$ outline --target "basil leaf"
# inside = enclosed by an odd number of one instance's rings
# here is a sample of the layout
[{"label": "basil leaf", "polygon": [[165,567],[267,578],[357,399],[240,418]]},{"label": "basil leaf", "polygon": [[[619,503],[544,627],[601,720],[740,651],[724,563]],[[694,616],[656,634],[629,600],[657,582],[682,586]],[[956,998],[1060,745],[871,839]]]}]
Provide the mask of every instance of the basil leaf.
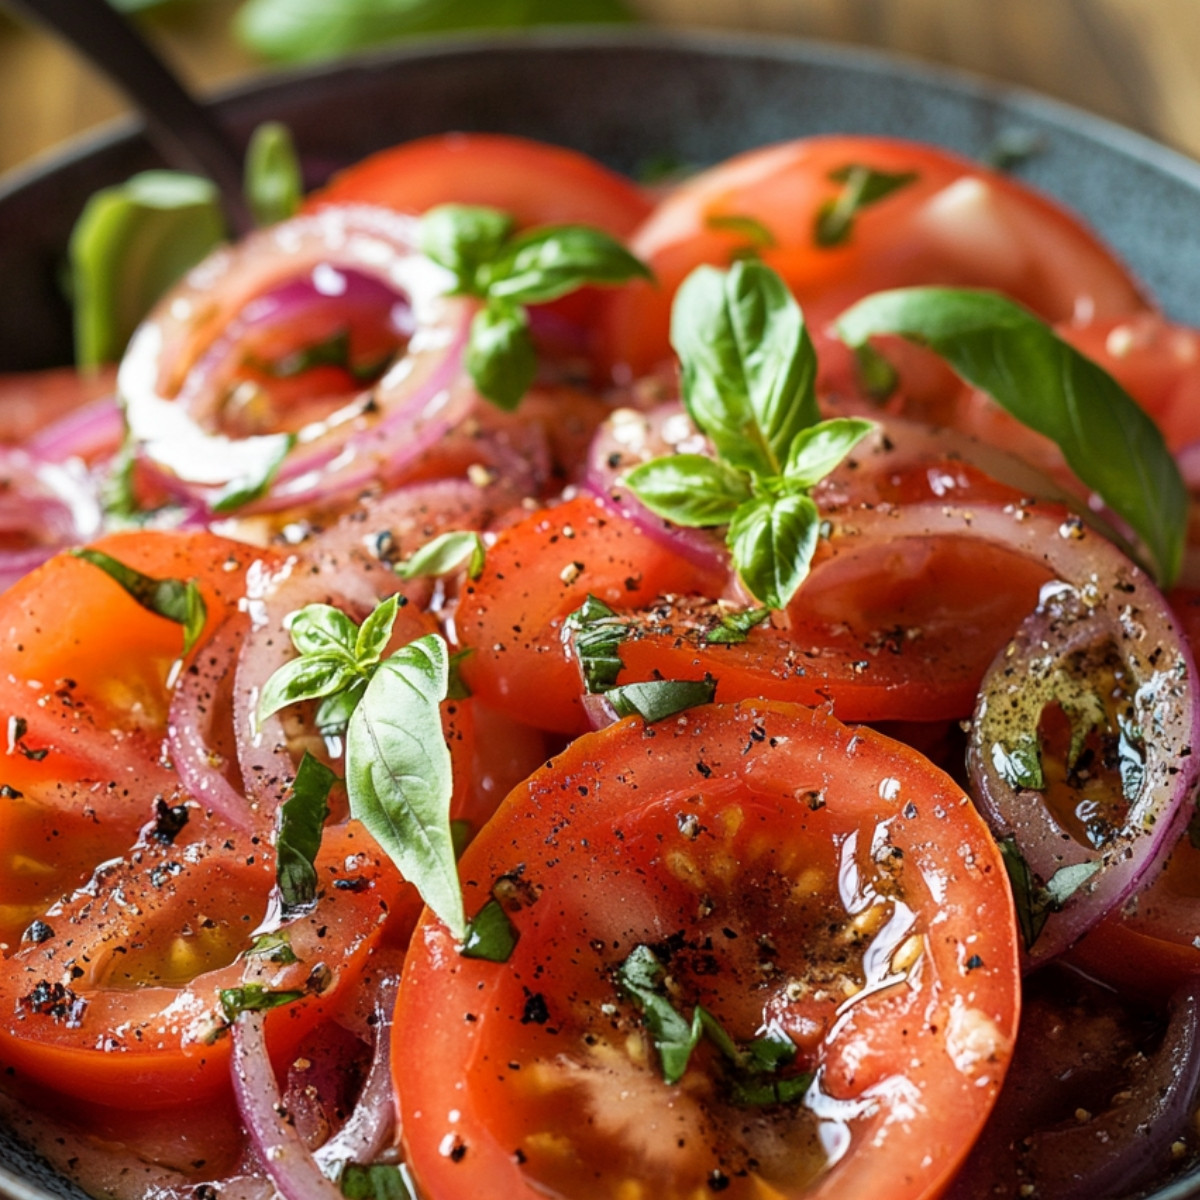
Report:
[{"label": "basil leaf", "polygon": [[282,965],[289,965],[301,961],[292,948],[289,930],[282,929],[262,934],[256,938],[248,949],[243,952],[242,958],[260,958]]},{"label": "basil leaf", "polygon": [[262,459],[254,472],[232,480],[222,487],[212,499],[210,506],[214,513],[223,514],[235,511],[261,498],[266,495],[295,444],[295,434],[266,435],[260,439]]},{"label": "basil leaf", "polygon": [[346,741],[346,779],[352,816],[358,818],[459,941],[465,933],[465,919],[449,821],[449,804],[453,790],[450,755],[444,737],[439,706],[447,691],[449,654],[444,640],[429,634],[408,645],[379,665],[349,723]]},{"label": "basil leaf", "polygon": [[168,287],[209,254],[226,236],[216,186],[202,177],[166,171],[148,171],[92,194],[72,232],[69,247],[77,365],[84,368],[119,359],[138,323]]},{"label": "basil leaf", "polygon": [[423,254],[452,272],[456,276],[458,292],[483,298],[486,292],[476,278],[481,267],[496,257],[512,232],[514,223],[511,216],[499,210],[480,206],[445,204],[430,209],[421,219],[418,231],[418,247]]},{"label": "basil leaf", "polygon": [[604,693],[619,718],[637,714],[649,724],[667,718],[687,709],[712,702],[718,681],[710,678],[702,680],[656,680],[613,687]]},{"label": "basil leaf", "polygon": [[483,396],[505,411],[513,411],[535,379],[537,371],[537,358],[529,328],[528,316],[523,309],[497,302],[486,304],[474,317],[471,324],[465,358],[466,367],[476,387]]},{"label": "basil leaf", "polygon": [[525,27],[541,24],[623,22],[632,19],[623,0],[248,0],[236,13],[233,27],[240,41],[258,56],[285,62],[302,62],[337,57],[358,50],[378,46],[405,37],[456,30]]},{"label": "basil leaf", "polygon": [[396,594],[379,603],[364,620],[355,637],[353,655],[360,668],[368,667],[378,663],[392,636],[395,621],[402,599]]},{"label": "basil leaf", "polygon": [[744,1108],[764,1107],[782,1104],[794,1104],[803,1101],[812,1084],[814,1076],[810,1072],[782,1079],[754,1079],[734,1082],[730,1090],[730,1100],[734,1105]]},{"label": "basil leaf", "polygon": [[1005,783],[1015,790],[1028,790],[1041,791],[1046,785],[1042,766],[1040,745],[1035,735],[1027,734],[1021,736],[1015,745],[1007,747],[998,742],[992,745],[992,761],[994,768]]},{"label": "basil leaf", "polygon": [[692,527],[708,527],[728,524],[739,506],[752,496],[746,476],[716,460],[699,454],[678,454],[654,459],[638,465],[625,475],[624,482],[641,502],[652,512],[677,524]]},{"label": "basil leaf", "polygon": [[844,185],[840,195],[820,206],[814,226],[814,239],[817,245],[828,248],[844,244],[852,233],[854,219],[860,211],[913,182],[919,177],[916,172],[890,173],[878,171],[860,164],[849,164],[830,172],[829,178]]},{"label": "basil leaf", "polygon": [[171,578],[161,579],[149,576],[130,567],[104,552],[90,548],[79,548],[68,551],[74,556],[90,563],[103,571],[118,584],[144,609],[181,625],[184,636],[183,652],[185,656],[199,640],[207,617],[206,605],[195,580],[184,581]]},{"label": "basil leaf", "polygon": [[557,226],[536,229],[513,239],[482,273],[488,298],[504,300],[516,304],[535,304],[548,302],[588,284],[619,284],[634,278],[653,278],[646,266],[609,234],[589,226]]},{"label": "basil leaf", "polygon": [[797,304],[779,276],[759,262],[741,260],[726,272],[703,266],[687,277],[677,293],[671,316],[671,341],[681,361],[683,400],[696,425],[709,436],[721,458],[730,465],[760,476],[779,475],[789,446],[800,431],[819,420],[815,394],[816,357]]},{"label": "basil leaf", "polygon": [[452,531],[440,535],[425,544],[393,569],[402,578],[440,577],[450,575],[465,567],[468,578],[474,580],[481,575],[486,559],[485,545],[480,533],[467,531]]},{"label": "basil leaf", "polygon": [[761,603],[772,609],[781,609],[787,605],[806,576],[819,539],[820,517],[815,503],[805,493],[778,497],[763,496],[747,502],[735,514],[728,531],[728,541],[735,564],[746,587]]},{"label": "basil leaf", "polygon": [[368,681],[366,676],[360,675],[322,699],[314,716],[314,722],[319,733],[324,737],[339,737],[345,734],[350,719],[364,692]]},{"label": "basil leaf", "polygon": [[291,133],[286,125],[277,121],[268,121],[257,126],[252,134],[246,151],[244,189],[255,220],[261,226],[270,225],[289,218],[297,212],[302,197],[303,187],[300,165]]},{"label": "basil leaf", "polygon": [[583,604],[565,619],[562,629],[562,641],[571,644],[578,659],[586,691],[591,694],[603,691],[615,684],[623,665],[617,649],[631,631],[630,625],[621,619],[613,609],[590,593]]},{"label": "basil leaf", "polygon": [[492,897],[468,923],[460,953],[463,957],[481,959],[500,963],[508,961],[518,941],[519,933],[499,902]]},{"label": "basil leaf", "polygon": [[892,290],[867,297],[842,314],[837,323],[839,335],[853,347],[878,334],[895,334],[936,351],[965,380],[984,391],[1012,415],[1057,443],[1071,469],[1135,530],[1147,550],[1161,585],[1169,586],[1178,576],[1186,531],[1188,496],[1177,466],[1156,425],[1111,376],[1053,333],[1046,325],[1018,305],[991,292],[927,287]]},{"label": "basil leaf", "polygon": [[331,653],[303,655],[286,663],[273,673],[263,686],[259,699],[257,717],[260,722],[291,704],[331,696],[351,684],[358,676],[353,666],[347,663],[342,656]]},{"label": "basil leaf", "polygon": [[753,216],[741,214],[710,214],[705,221],[706,227],[713,230],[735,233],[745,237],[752,247],[759,249],[768,249],[778,245],[778,240],[770,228]]},{"label": "basil leaf", "polygon": [[1044,890],[1047,904],[1051,911],[1056,911],[1062,907],[1068,899],[1087,883],[1101,868],[1102,864],[1101,860],[1092,860],[1064,866],[1056,870],[1047,882]]},{"label": "basil leaf", "polygon": [[473,693],[460,672],[461,665],[475,650],[471,647],[465,647],[451,654],[449,665],[449,675],[446,699],[451,700],[458,700],[469,699]]},{"label": "basil leaf", "polygon": [[289,615],[285,623],[294,646],[302,654],[342,655],[348,662],[356,662],[356,648],[360,630],[355,622],[340,609],[326,604],[310,604]]},{"label": "basil leaf", "polygon": [[1019,848],[1015,837],[1009,835],[999,840],[997,844],[1011,886],[1018,923],[1026,950],[1031,950],[1043,929],[1049,913],[1039,896],[1032,872]]},{"label": "basil leaf", "polygon": [[381,1163],[367,1165],[347,1162],[340,1177],[339,1185],[346,1200],[416,1200],[416,1194],[404,1165]]},{"label": "basil leaf", "polygon": [[724,644],[729,645],[742,644],[747,640],[750,630],[768,620],[771,609],[763,607],[738,611],[723,615],[718,626],[706,633],[705,640],[710,644]]},{"label": "basil leaf", "polygon": [[266,1011],[292,1003],[303,998],[305,994],[302,990],[270,990],[259,984],[248,984],[243,986],[219,990],[218,997],[225,1019],[232,1024],[242,1013]]},{"label": "basil leaf", "polygon": [[659,1053],[665,1082],[675,1084],[684,1076],[692,1052],[703,1034],[699,1011],[689,1023],[660,992],[665,971],[661,963],[650,947],[639,944],[617,970],[617,983],[642,1011],[646,1026]]},{"label": "basil leaf", "polygon": [[290,920],[311,909],[316,902],[317,880],[315,862],[321,843],[324,823],[329,814],[328,797],[338,777],[332,770],[305,751],[297,770],[289,798],[282,804],[276,845],[277,855],[276,877],[283,903],[283,919]]},{"label": "basil leaf", "polygon": [[875,426],[872,422],[855,418],[836,418],[818,423],[800,432],[791,444],[783,475],[792,487],[811,488],[827,476]]}]

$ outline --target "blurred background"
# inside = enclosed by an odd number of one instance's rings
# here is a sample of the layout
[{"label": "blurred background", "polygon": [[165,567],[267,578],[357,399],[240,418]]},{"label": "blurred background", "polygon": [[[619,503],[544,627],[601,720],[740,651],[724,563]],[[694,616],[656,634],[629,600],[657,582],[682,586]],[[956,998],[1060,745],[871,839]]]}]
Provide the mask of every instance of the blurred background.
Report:
[{"label": "blurred background", "polygon": [[[541,21],[592,19],[635,21],[655,26],[792,35],[885,49],[1040,91],[1114,119],[1200,158],[1200,23],[1196,0],[111,0],[130,14],[190,84],[202,91],[291,64],[451,28],[518,27]],[[122,97],[68,50],[16,20],[0,1],[0,171],[20,164],[67,138],[125,111]]]}]

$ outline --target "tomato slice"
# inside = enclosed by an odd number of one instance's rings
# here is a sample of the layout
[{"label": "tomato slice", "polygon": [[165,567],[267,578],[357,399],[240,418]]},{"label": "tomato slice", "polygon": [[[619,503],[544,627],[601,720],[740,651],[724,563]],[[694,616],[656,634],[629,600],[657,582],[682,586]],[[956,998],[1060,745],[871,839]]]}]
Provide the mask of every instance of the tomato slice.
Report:
[{"label": "tomato slice", "polygon": [[[669,196],[633,237],[630,248],[653,267],[658,285],[635,283],[610,296],[604,329],[608,360],[638,376],[669,355],[667,337],[671,301],[681,280],[700,263],[727,265],[733,256],[751,249],[785,278],[805,310],[810,330],[817,331],[852,301],[882,288],[920,284],[988,287],[1003,291],[1052,321],[1136,312],[1146,308],[1139,285],[1111,252],[1076,218],[1031,188],[935,147],[875,137],[830,136],[799,140],[748,152],[699,175]],[[822,207],[844,195],[846,185],[832,176],[855,165],[896,177],[917,176],[857,212],[847,237],[837,245],[819,245],[813,231]]]},{"label": "tomato slice", "polygon": [[301,998],[268,1014],[272,1052],[282,1055],[332,1007],[364,967],[389,912],[416,914],[411,892],[365,831],[353,824],[328,830],[317,863],[320,892],[314,912],[287,926],[293,961],[276,963],[262,958],[241,959],[265,913],[275,870],[273,853],[218,831],[169,844],[140,842],[126,858],[105,866],[82,891],[43,912],[37,933],[0,963],[0,1061],[23,1079],[87,1101],[141,1109],[228,1092],[230,1086],[228,1030],[218,1004],[218,992],[251,980],[271,991],[297,991]]},{"label": "tomato slice", "polygon": [[593,498],[581,496],[552,509],[539,512],[503,532],[489,550],[481,578],[466,587],[454,620],[459,643],[475,651],[464,660],[461,673],[474,694],[517,719],[553,732],[580,733],[589,727],[579,696],[581,688],[577,666],[561,638],[562,621],[592,594],[617,609],[640,607],[664,592],[697,592],[719,596],[727,581],[722,573],[704,570],[670,551]]},{"label": "tomato slice", "polygon": [[[468,912],[478,913],[493,893],[505,903],[519,939],[506,963],[463,957],[447,929],[427,913],[409,946],[396,1014],[393,1063],[407,1154],[423,1195],[438,1200],[493,1193],[511,1198],[652,1196],[666,1200],[723,1190],[731,1197],[932,1197],[968,1150],[997,1093],[1013,1046],[1019,1001],[1015,923],[1003,868],[983,822],[953,782],[909,748],[794,705],[755,702],[702,708],[650,727],[635,718],[579,739],[511,795],[461,861]],[[781,1070],[797,1091],[791,1100],[754,1107],[706,1036],[676,1085],[666,1082],[641,1010],[617,982],[617,972],[639,948],[650,948],[668,973],[661,996],[687,1022],[698,1004],[742,1047],[765,1032],[790,1042],[796,1060]]]},{"label": "tomato slice", "polygon": [[306,208],[353,203],[376,204],[415,214],[445,202],[490,206],[511,213],[521,227],[550,224],[578,223],[596,226],[620,238],[630,234],[652,209],[652,201],[634,183],[577,151],[517,137],[482,133],[456,133],[415,140],[380,152],[341,172],[308,199]]}]

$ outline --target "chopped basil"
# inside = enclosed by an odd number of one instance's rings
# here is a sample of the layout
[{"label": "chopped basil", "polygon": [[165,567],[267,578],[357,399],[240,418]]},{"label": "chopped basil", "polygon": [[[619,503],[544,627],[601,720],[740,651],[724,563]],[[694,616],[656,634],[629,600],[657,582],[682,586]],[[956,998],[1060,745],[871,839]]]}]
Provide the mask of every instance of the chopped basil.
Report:
[{"label": "chopped basil", "polygon": [[471,689],[461,674],[461,664],[474,653],[474,649],[470,647],[465,647],[451,654],[449,665],[449,676],[446,699],[451,700],[461,700],[470,698],[472,694]]},{"label": "chopped basil", "polygon": [[766,1035],[740,1047],[711,1013],[697,1005],[690,1022],[665,997],[665,967],[651,947],[639,944],[617,970],[616,980],[624,993],[638,1006],[658,1052],[665,1082],[671,1085],[680,1081],[701,1038],[706,1037],[722,1056],[733,1103],[747,1108],[800,1101],[811,1086],[812,1076],[808,1074],[775,1079],[776,1073],[796,1060],[796,1046],[783,1030],[772,1027]]},{"label": "chopped basil", "polygon": [[992,746],[992,763],[1002,780],[1014,790],[1028,790],[1041,791],[1046,785],[1042,765],[1040,744],[1036,735],[1026,734],[1021,737],[1016,745],[1007,747],[998,742]]},{"label": "chopped basil", "polygon": [[1102,868],[1101,860],[1087,861],[1058,868],[1044,885],[1038,883],[1020,849],[1014,836],[1010,835],[999,840],[998,846],[1012,888],[1016,913],[1026,949],[1031,950],[1041,934],[1050,915],[1061,910],[1065,903]]},{"label": "chopped basil", "polygon": [[770,613],[769,608],[754,608],[723,614],[717,627],[708,631],[704,639],[710,644],[719,644],[732,645],[744,643],[748,638],[750,630],[768,620]]},{"label": "chopped basil", "polygon": [[343,1195],[349,1200],[416,1200],[416,1191],[412,1184],[406,1168],[403,1164],[365,1164],[347,1163],[341,1172],[340,1185]]},{"label": "chopped basil", "polygon": [[771,229],[755,217],[744,214],[711,214],[706,219],[705,224],[710,229],[738,234],[746,239],[751,250],[757,250],[773,248],[778,244],[778,240]]},{"label": "chopped basil", "polygon": [[650,278],[647,268],[610,235],[592,227],[571,225],[544,227],[516,234],[512,218],[499,210],[449,203],[433,208],[422,217],[418,238],[421,251],[454,275],[454,293],[474,297],[484,302],[471,324],[465,359],[468,371],[481,394],[505,410],[514,409],[535,378],[537,363],[526,306],[548,302],[588,285],[622,283],[637,277]]},{"label": "chopped basil", "polygon": [[243,952],[242,958],[261,958],[280,965],[289,965],[301,961],[292,948],[289,931],[281,929],[262,934],[256,938],[249,948]]},{"label": "chopped basil", "polygon": [[919,287],[880,292],[855,304],[837,320],[840,338],[856,348],[875,335],[893,334],[936,351],[965,381],[982,390],[1024,424],[1053,440],[1076,475],[1128,523],[1141,540],[1161,585],[1169,586],[1178,576],[1186,533],[1188,496],[1177,466],[1156,424],[1111,375],[1081,354],[1023,307],[992,292],[936,287]]},{"label": "chopped basil", "polygon": [[438,535],[394,567],[396,574],[405,579],[447,576],[465,568],[467,577],[472,580],[479,579],[486,561],[486,551],[482,536],[476,531],[453,531]]},{"label": "chopped basil", "polygon": [[301,759],[289,797],[280,807],[280,821],[277,839],[277,882],[283,902],[283,918],[288,921],[310,910],[316,902],[317,882],[315,862],[321,843],[324,823],[329,814],[328,797],[338,778],[334,772],[306,751]]},{"label": "chopped basil", "polygon": [[255,219],[260,226],[273,224],[291,217],[298,209],[304,191],[300,165],[290,130],[279,121],[268,121],[257,126],[252,134],[247,148],[244,167],[244,190]]},{"label": "chopped basil", "polygon": [[667,718],[687,709],[712,702],[717,684],[715,679],[708,678],[703,680],[655,680],[618,686],[608,689],[604,694],[619,718],[637,714],[649,724]]},{"label": "chopped basil", "polygon": [[519,937],[518,931],[499,902],[493,898],[487,901],[475,916],[468,922],[460,953],[463,957],[481,959],[496,962],[506,962],[512,954]]},{"label": "chopped basil", "polygon": [[211,502],[212,512],[219,514],[226,514],[237,510],[263,497],[269,490],[295,443],[295,437],[292,433],[263,437],[260,442],[264,453],[254,472],[231,480],[217,491]]},{"label": "chopped basil", "polygon": [[460,940],[466,925],[449,818],[449,805],[453,790],[450,753],[444,738],[439,705],[447,693],[450,651],[438,635],[428,635],[414,641],[377,665],[349,722],[346,735],[346,779],[351,815],[360,820],[430,907]]},{"label": "chopped basil", "polygon": [[726,272],[703,266],[686,278],[675,299],[671,321],[672,343],[680,357],[684,403],[694,422],[713,444],[715,459],[691,453],[661,457],[635,467],[626,477],[626,484],[651,511],[678,524],[694,527],[725,525],[733,562],[750,592],[770,609],[785,607],[808,572],[821,530],[820,517],[808,493],[872,427],[871,422],[846,418],[821,421],[815,394],[816,356],[799,308],[781,278],[760,262],[741,261]]},{"label": "chopped basil", "polygon": [[270,990],[259,984],[248,984],[238,987],[220,990],[218,996],[222,1011],[227,1021],[233,1023],[242,1013],[265,1011],[290,1004],[303,998],[306,992],[300,990]]},{"label": "chopped basil", "polygon": [[205,603],[195,580],[161,579],[146,575],[130,567],[104,552],[90,548],[80,548],[69,551],[72,555],[90,563],[103,571],[120,586],[143,608],[183,626],[184,639],[183,653],[187,654],[197,642],[203,629],[207,614]]},{"label": "chopped basil", "polygon": [[859,212],[920,178],[916,172],[889,173],[875,170],[863,164],[848,164],[829,173],[828,179],[844,185],[838,196],[824,203],[819,210],[814,225],[814,239],[817,245],[828,248],[839,246],[848,241],[852,233],[854,220]]},{"label": "chopped basil", "polygon": [[562,628],[563,644],[572,644],[579,663],[586,690],[590,695],[604,691],[615,684],[623,665],[617,649],[630,633],[630,625],[621,619],[613,609],[590,593],[584,603],[567,617]]}]

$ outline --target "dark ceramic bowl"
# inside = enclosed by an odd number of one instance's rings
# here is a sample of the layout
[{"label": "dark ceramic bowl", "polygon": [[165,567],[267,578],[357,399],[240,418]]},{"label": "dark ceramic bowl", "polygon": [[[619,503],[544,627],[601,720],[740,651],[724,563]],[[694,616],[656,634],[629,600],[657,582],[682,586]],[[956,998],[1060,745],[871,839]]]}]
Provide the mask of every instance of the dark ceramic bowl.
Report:
[{"label": "dark ceramic bowl", "polygon": [[[762,143],[822,132],[865,132],[929,140],[974,158],[987,158],[1003,139],[1024,138],[1041,148],[1017,168],[1020,176],[1078,210],[1128,261],[1171,316],[1200,326],[1200,166],[1126,130],[1047,100],[887,57],[774,39],[607,32],[429,43],[337,66],[270,79],[227,95],[214,106],[237,140],[267,117],[286,120],[317,177],[384,146],[416,136],[453,129],[510,132],[575,147],[629,173],[663,157],[703,165]],[[64,250],[72,224],[90,192],[159,162],[139,131],[128,124],[0,184],[0,370],[27,369],[70,361],[70,316],[60,288]],[[0,1194],[23,1200],[79,1199],[83,1195],[26,1151],[0,1126]],[[1199,1171],[1154,1194],[1154,1200],[1200,1197]]]}]

